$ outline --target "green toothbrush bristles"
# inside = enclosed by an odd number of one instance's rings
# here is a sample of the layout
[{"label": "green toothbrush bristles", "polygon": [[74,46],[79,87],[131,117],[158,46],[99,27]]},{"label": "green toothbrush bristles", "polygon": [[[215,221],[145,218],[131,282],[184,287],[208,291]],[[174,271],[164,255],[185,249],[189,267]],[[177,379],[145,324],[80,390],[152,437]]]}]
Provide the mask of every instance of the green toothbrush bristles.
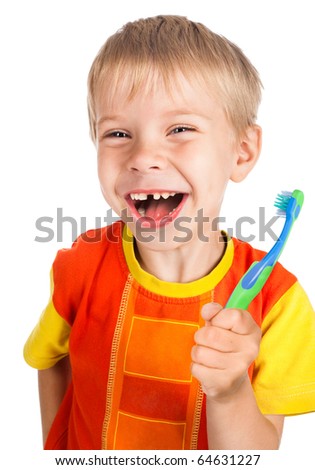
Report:
[{"label": "green toothbrush bristles", "polygon": [[304,199],[304,195],[302,191],[296,189],[292,192],[287,191],[283,191],[277,195],[274,205],[277,209],[277,215],[281,217],[286,217],[291,216],[295,220],[298,216],[303,205]]},{"label": "green toothbrush bristles", "polygon": [[282,191],[281,194],[278,194],[274,203],[274,205],[277,209],[277,215],[283,217],[287,216],[286,215],[286,210],[288,206],[288,204],[291,198],[293,193],[288,191]]}]

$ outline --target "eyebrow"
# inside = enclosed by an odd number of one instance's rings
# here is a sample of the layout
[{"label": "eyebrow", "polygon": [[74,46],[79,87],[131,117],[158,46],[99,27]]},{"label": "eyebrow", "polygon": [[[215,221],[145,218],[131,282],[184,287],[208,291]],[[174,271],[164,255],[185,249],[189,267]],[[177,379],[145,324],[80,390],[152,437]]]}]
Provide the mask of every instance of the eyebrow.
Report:
[{"label": "eyebrow", "polygon": [[187,116],[187,117],[191,116],[195,116],[203,118],[203,119],[212,120],[212,119],[210,116],[193,109],[192,109],[182,108],[184,109],[180,109],[172,110],[170,111],[165,113],[164,116],[169,117],[175,116],[173,117],[180,116]]},{"label": "eyebrow", "polygon": [[178,115],[176,114],[185,115],[194,114],[194,113],[191,109],[187,108],[178,108],[180,109],[175,109],[168,111],[163,114],[168,115]]},{"label": "eyebrow", "polygon": [[[205,115],[193,110],[185,108],[181,108],[179,109],[178,109],[167,111],[163,114],[164,117],[181,116],[190,116],[194,115],[208,120],[212,120],[212,118],[206,115]],[[107,121],[113,121],[118,120],[122,118],[122,115],[117,114],[115,115],[105,115],[100,117],[96,123],[97,127],[98,127]]]},{"label": "eyebrow", "polygon": [[117,120],[121,117],[118,115],[112,115],[106,116],[107,115],[100,117],[97,121],[97,126],[101,125],[103,122],[108,121],[112,121]]}]

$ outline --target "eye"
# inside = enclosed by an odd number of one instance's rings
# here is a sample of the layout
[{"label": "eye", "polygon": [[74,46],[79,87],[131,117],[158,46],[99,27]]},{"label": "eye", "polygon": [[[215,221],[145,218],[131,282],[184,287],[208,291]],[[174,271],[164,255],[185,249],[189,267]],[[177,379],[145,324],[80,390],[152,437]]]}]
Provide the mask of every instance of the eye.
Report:
[{"label": "eye", "polygon": [[186,132],[190,131],[194,131],[195,129],[189,126],[185,125],[179,125],[177,126],[171,130],[169,134],[177,134]]},{"label": "eye", "polygon": [[105,134],[104,137],[107,138],[130,138],[130,135],[123,131],[117,130],[113,131],[111,131]]}]

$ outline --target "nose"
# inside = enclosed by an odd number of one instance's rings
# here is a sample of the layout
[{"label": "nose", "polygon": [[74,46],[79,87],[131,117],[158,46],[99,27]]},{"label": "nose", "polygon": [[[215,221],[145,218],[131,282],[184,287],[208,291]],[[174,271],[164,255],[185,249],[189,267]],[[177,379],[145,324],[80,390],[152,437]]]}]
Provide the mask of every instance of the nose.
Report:
[{"label": "nose", "polygon": [[128,159],[128,167],[129,171],[134,172],[145,174],[165,169],[166,163],[165,158],[160,154],[157,148],[153,146],[143,145],[139,145],[135,148],[134,148]]}]

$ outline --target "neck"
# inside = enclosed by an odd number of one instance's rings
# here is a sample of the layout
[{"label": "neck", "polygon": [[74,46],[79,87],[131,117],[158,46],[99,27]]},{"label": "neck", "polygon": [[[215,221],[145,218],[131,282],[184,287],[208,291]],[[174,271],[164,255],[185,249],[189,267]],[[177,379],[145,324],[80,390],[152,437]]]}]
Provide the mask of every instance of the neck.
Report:
[{"label": "neck", "polygon": [[208,242],[197,240],[199,239],[192,240],[188,243],[182,244],[175,248],[159,250],[149,248],[147,244],[137,242],[135,245],[135,255],[142,269],[161,280],[169,282],[186,283],[194,281],[203,277],[211,272],[220,261],[224,253],[226,244],[222,240],[222,234],[219,232],[211,232]]}]

